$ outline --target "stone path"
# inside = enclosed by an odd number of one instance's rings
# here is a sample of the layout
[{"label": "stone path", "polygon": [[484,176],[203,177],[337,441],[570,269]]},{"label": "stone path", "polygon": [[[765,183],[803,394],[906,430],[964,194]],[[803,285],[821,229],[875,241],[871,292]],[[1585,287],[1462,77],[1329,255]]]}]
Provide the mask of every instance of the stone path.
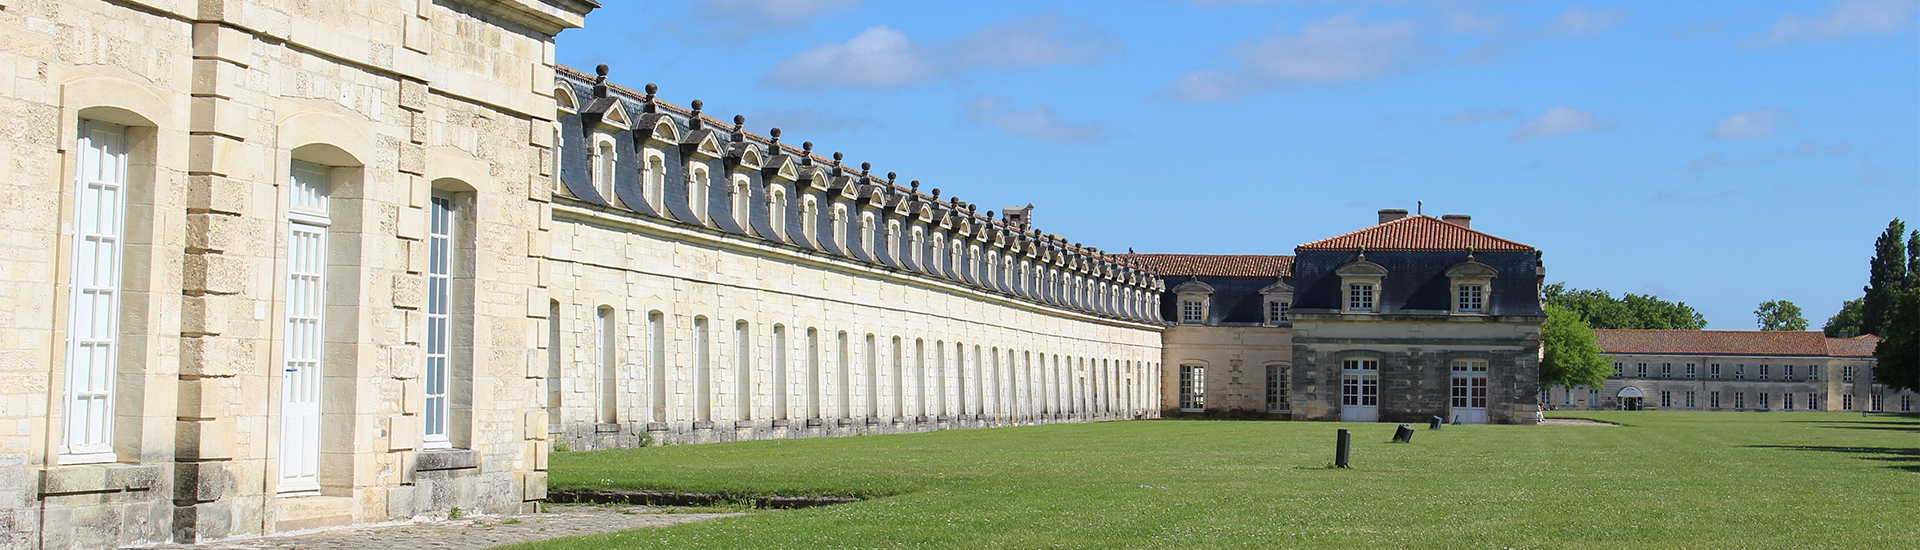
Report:
[{"label": "stone path", "polygon": [[193,546],[169,544],[150,548],[156,550],[354,550],[370,548],[401,550],[462,550],[490,548],[509,544],[648,527],[657,527],[739,515],[706,513],[664,513],[668,509],[640,506],[550,506],[547,513],[505,516],[489,516],[319,530],[301,533],[212,542]]},{"label": "stone path", "polygon": [[1585,419],[1567,418],[1548,418],[1542,421],[1537,425],[1548,426],[1599,426],[1616,427],[1619,425],[1615,424],[1594,421]]}]

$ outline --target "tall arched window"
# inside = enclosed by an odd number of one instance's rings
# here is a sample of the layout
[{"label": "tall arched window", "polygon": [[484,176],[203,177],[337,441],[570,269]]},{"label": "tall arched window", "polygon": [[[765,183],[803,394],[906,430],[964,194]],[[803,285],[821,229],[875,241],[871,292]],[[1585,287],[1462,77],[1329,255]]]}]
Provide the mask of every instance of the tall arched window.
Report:
[{"label": "tall arched window", "polygon": [[[285,311],[285,334],[283,351],[281,471],[280,490],[296,492],[318,491],[318,459],[320,452],[321,409],[325,376],[324,351],[326,332],[324,309],[327,265],[327,243],[330,226],[329,207],[331,185],[327,167],[296,161],[292,165],[287,231]],[[91,313],[98,313],[74,311],[75,316]]]},{"label": "tall arched window", "polygon": [[968,384],[965,357],[965,344],[956,341],[954,348],[953,366],[954,392],[955,401],[954,413],[959,414],[969,414],[971,410],[969,406],[968,391]]},{"label": "tall arched window", "polygon": [[712,419],[711,408],[711,367],[709,321],[706,316],[695,316],[693,328],[694,378],[694,398],[695,420],[709,423]]},{"label": "tall arched window", "polygon": [[787,234],[786,219],[787,198],[785,188],[775,186],[770,194],[768,208],[768,216],[769,224],[775,233],[775,238],[785,241]]},{"label": "tall arched window", "polygon": [[985,387],[985,362],[982,356],[982,346],[976,344],[973,348],[973,367],[972,378],[975,382],[972,386],[974,393],[973,398],[974,414],[986,414],[986,399],[987,395]]},{"label": "tall arched window", "polygon": [[791,390],[788,384],[788,372],[792,366],[788,360],[788,342],[786,326],[776,323],[772,330],[773,344],[772,357],[772,397],[773,419],[782,420],[789,418],[788,405],[788,395]]},{"label": "tall arched window", "polygon": [[865,402],[865,412],[867,416],[874,417],[879,416],[878,353],[876,337],[870,333],[865,336],[863,348],[864,354]]},{"label": "tall arched window", "polygon": [[874,258],[875,249],[873,245],[876,235],[876,221],[874,215],[870,212],[863,212],[861,217],[860,228],[860,247],[865,256],[870,259]]},{"label": "tall arched window", "polygon": [[851,360],[849,334],[843,330],[836,334],[836,362],[835,367],[837,382],[837,392],[836,413],[842,418],[852,417],[851,402],[851,388],[852,384],[851,371],[852,364]]},{"label": "tall arched window", "polygon": [[924,245],[924,232],[922,228],[916,226],[912,228],[911,235],[908,245],[912,268],[923,271],[928,271],[923,262],[922,248]]},{"label": "tall arched window", "polygon": [[802,202],[801,219],[803,234],[809,246],[819,246],[819,241],[817,233],[817,227],[819,216],[817,201],[813,196],[806,196]]},{"label": "tall arched window", "polygon": [[708,221],[709,198],[709,188],[711,184],[707,169],[703,166],[697,165],[689,170],[688,189],[689,205],[697,222],[704,223]]},{"label": "tall arched window", "polygon": [[896,336],[891,339],[891,378],[892,412],[894,416],[905,416],[907,412],[905,394],[907,389],[902,344],[902,339]]},{"label": "tall arched window", "polygon": [[735,223],[744,230],[749,230],[750,194],[750,187],[749,180],[744,176],[737,176],[732,187],[732,214]]},{"label": "tall arched window", "polygon": [[751,352],[752,344],[748,321],[740,320],[735,323],[735,359],[734,363],[736,414],[736,420],[751,420],[753,390],[752,389],[752,371]]},{"label": "tall arched window", "polygon": [[815,419],[821,418],[821,373],[820,344],[818,330],[810,327],[807,331],[807,343],[806,412],[808,418]]},{"label": "tall arched window", "polygon": [[886,232],[886,244],[887,242],[886,255],[888,260],[896,264],[903,264],[900,252],[901,245],[900,242],[901,237],[899,221],[890,220]]},{"label": "tall arched window", "polygon": [[649,312],[647,321],[650,375],[649,382],[651,387],[650,398],[653,414],[652,422],[669,422],[667,393],[665,319],[663,312],[657,310]]},{"label": "tall arched window", "polygon": [[948,387],[946,373],[945,345],[943,341],[936,341],[935,350],[933,379],[935,384],[934,392],[938,414],[942,415],[953,414],[949,408]]},{"label": "tall arched window", "polygon": [[921,416],[927,415],[927,369],[925,353],[925,344],[923,339],[916,338],[914,358],[915,366],[914,389],[914,410],[916,415]]},{"label": "tall arched window", "polygon": [[555,193],[560,193],[565,191],[562,176],[564,169],[564,143],[562,125],[556,120],[552,125],[552,132],[551,163],[550,170],[552,177],[552,188]]},{"label": "tall arched window", "polygon": [[562,335],[560,319],[560,303],[556,300],[550,300],[547,322],[548,332],[546,346],[548,364],[546,381],[548,424],[562,424],[561,407],[564,388],[562,381],[562,358],[561,345]]},{"label": "tall arched window", "polygon": [[832,236],[834,248],[844,253],[851,252],[852,248],[848,246],[847,238],[848,234],[848,213],[845,205],[835,204],[832,215]]},{"label": "tall arched window", "polygon": [[597,386],[596,399],[598,413],[597,421],[601,423],[618,423],[617,407],[618,385],[618,373],[616,363],[617,343],[615,333],[615,319],[613,307],[601,306],[596,309],[595,338],[595,351],[594,360]]}]

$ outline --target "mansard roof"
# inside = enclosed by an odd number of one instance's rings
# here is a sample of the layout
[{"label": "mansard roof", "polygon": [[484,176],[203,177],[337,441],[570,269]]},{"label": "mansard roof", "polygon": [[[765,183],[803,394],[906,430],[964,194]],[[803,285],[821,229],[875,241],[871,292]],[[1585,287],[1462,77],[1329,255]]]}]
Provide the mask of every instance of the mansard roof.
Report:
[{"label": "mansard roof", "polygon": [[1150,272],[1161,277],[1197,276],[1204,277],[1258,277],[1273,278],[1290,271],[1295,256],[1279,255],[1216,255],[1194,254],[1128,254],[1114,254],[1115,258],[1134,261]]},{"label": "mansard roof", "polygon": [[1845,356],[1849,357],[1870,356],[1879,339],[1870,335],[1851,339],[1827,338],[1819,331],[1751,331],[1599,329],[1595,331],[1601,352],[1611,354],[1770,356]]},{"label": "mansard roof", "polygon": [[1472,250],[1484,252],[1534,251],[1533,247],[1456,225],[1433,217],[1417,215],[1398,219],[1349,233],[1297,246],[1296,252],[1306,250],[1342,250],[1401,251]]}]

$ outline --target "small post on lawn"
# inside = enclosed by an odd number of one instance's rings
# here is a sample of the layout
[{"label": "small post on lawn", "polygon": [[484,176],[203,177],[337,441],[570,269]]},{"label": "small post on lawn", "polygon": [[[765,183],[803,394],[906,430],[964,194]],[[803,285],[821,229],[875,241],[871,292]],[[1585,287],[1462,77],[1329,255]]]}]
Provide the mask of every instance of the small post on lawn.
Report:
[{"label": "small post on lawn", "polygon": [[1335,467],[1340,468],[1349,468],[1349,463],[1351,436],[1349,430],[1345,429],[1338,429],[1335,463]]},{"label": "small post on lawn", "polygon": [[1432,416],[1430,422],[1430,430],[1439,430],[1443,428],[1444,419],[1439,416]]},{"label": "small post on lawn", "polygon": [[1410,443],[1415,430],[1406,424],[1400,424],[1396,431],[1393,441],[1401,443]]}]

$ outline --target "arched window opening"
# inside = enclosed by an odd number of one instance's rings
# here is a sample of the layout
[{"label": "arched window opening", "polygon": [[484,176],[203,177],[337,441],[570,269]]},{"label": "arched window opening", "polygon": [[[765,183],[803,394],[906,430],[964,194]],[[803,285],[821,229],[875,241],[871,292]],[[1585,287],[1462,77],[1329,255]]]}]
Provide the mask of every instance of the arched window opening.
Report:
[{"label": "arched window opening", "polygon": [[608,306],[599,306],[596,311],[595,356],[597,419],[599,423],[617,423],[618,372],[616,362],[617,344],[615,332],[615,319],[613,307]]},{"label": "arched window opening", "polygon": [[773,343],[772,356],[772,387],[770,391],[772,398],[773,419],[780,420],[788,419],[788,395],[791,390],[788,384],[788,372],[791,368],[788,358],[788,342],[786,326],[777,323],[772,330]]},{"label": "arched window opening", "polygon": [[646,185],[646,199],[655,212],[664,212],[664,198],[666,183],[666,171],[661,156],[654,155],[649,157],[644,178]]},{"label": "arched window opening", "polygon": [[617,204],[614,192],[615,164],[617,159],[614,144],[610,141],[601,141],[598,145],[595,153],[593,174],[594,186],[604,200],[609,204]]},{"label": "arched window opening", "polygon": [[650,377],[649,382],[651,387],[650,398],[653,413],[652,422],[669,422],[667,391],[665,319],[663,311],[649,311],[647,320]]},{"label": "arched window opening", "polygon": [[736,420],[751,420],[753,391],[752,386],[751,340],[749,323],[743,319],[735,323],[735,359],[734,363],[736,414]]},{"label": "arched window opening", "polygon": [[694,318],[693,333],[693,346],[695,370],[694,383],[694,397],[695,419],[702,422],[712,422],[711,392],[711,369],[709,322],[706,316],[698,316]]}]

